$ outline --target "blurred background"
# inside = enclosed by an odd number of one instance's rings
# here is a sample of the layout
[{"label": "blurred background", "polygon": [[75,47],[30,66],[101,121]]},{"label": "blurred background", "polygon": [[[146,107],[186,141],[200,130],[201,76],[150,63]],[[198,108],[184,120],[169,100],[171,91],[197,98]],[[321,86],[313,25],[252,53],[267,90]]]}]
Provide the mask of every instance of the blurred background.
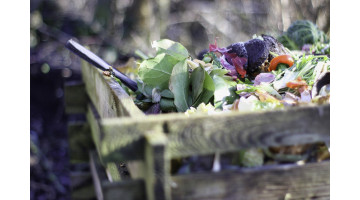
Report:
[{"label": "blurred background", "polygon": [[80,59],[63,47],[68,39],[75,38],[82,44],[90,47],[92,51],[114,66],[122,65],[132,58],[138,58],[134,51],[139,50],[147,54],[152,53],[151,42],[161,38],[168,38],[184,45],[194,57],[217,38],[218,46],[223,47],[236,42],[250,40],[254,34],[259,35],[263,33],[278,36],[284,32],[294,20],[309,19],[330,37],[330,0],[177,0],[35,0],[31,0],[30,5],[30,133],[31,142],[30,175],[31,199],[71,199],[71,187],[70,174],[74,171],[84,171],[89,170],[87,164],[74,166],[69,163],[67,128],[67,122],[84,120],[84,116],[67,116],[64,112],[64,84],[71,82],[81,81]]}]

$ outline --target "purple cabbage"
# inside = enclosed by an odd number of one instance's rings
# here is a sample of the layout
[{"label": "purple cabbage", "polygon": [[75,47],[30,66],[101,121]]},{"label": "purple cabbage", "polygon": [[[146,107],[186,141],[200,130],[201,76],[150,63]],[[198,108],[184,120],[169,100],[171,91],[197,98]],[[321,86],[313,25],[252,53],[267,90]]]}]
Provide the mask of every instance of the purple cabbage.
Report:
[{"label": "purple cabbage", "polygon": [[254,81],[254,86],[259,85],[263,82],[268,83],[269,83],[275,80],[275,75],[271,73],[259,73],[261,74],[257,75]]}]

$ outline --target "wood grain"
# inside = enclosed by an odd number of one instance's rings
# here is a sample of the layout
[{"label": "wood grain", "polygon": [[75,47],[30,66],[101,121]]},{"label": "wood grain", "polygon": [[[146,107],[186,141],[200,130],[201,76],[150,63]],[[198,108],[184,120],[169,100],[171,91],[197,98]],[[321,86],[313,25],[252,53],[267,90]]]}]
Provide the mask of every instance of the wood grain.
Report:
[{"label": "wood grain", "polygon": [[82,200],[91,199],[95,198],[94,186],[93,186],[91,173],[89,172],[72,172],[70,173],[71,187],[71,199],[76,200]]},{"label": "wood grain", "polygon": [[89,150],[91,150],[95,148],[91,135],[89,124],[86,122],[73,122],[68,124],[68,130],[67,128],[68,133],[69,149],[70,162],[72,163],[83,162],[88,162],[89,160],[89,153],[88,155]]},{"label": "wood grain", "polygon": [[174,200],[179,200],[183,199],[190,200],[229,200],[236,199],[243,200],[264,199],[268,200],[289,199],[329,199],[330,193],[330,161],[319,163],[310,163],[302,166],[294,165],[275,166],[269,167],[266,166],[258,168],[233,171],[225,171],[217,173],[204,173],[175,176],[171,177],[176,187],[172,187],[172,196]]},{"label": "wood grain", "polygon": [[87,105],[88,97],[85,90],[85,86],[84,83],[80,82],[69,82],[71,83],[66,83],[64,89],[65,112],[68,114],[74,114],[85,113],[87,108]]},{"label": "wood grain", "polygon": [[142,200],[146,199],[144,181],[142,180],[127,180],[121,181],[111,182],[107,179],[105,171],[101,166],[100,161],[95,152],[90,152],[90,166],[97,198],[99,200],[127,199],[136,200]]},{"label": "wood grain", "polygon": [[86,86],[86,91],[95,107],[102,119],[123,116],[131,116],[133,117],[142,116],[145,114],[139,110],[133,102],[133,100],[114,79],[107,77],[103,76],[101,71],[91,66],[83,60],[82,63],[82,70],[83,80]]},{"label": "wood grain", "polygon": [[[233,112],[207,116],[207,115],[188,117],[181,113],[142,117],[135,119],[129,117],[109,119],[102,120],[103,133],[102,137],[99,141],[102,147],[100,154],[106,160],[131,160],[139,158],[143,156],[141,151],[135,150],[141,147],[142,143],[140,142],[146,132],[161,127],[168,137],[170,156],[174,158],[194,155],[215,153],[215,150],[222,152],[234,151],[246,148],[306,144],[321,141],[329,141],[330,137],[330,105],[316,106],[301,107],[284,110],[262,112],[246,113]],[[131,148],[131,156],[128,154]]]},{"label": "wood grain", "polygon": [[148,200],[170,200],[170,183],[169,185],[170,177],[170,159],[168,155],[167,144],[167,137],[159,130],[153,130],[147,132],[145,136],[146,141],[145,145],[145,180],[147,196]]}]

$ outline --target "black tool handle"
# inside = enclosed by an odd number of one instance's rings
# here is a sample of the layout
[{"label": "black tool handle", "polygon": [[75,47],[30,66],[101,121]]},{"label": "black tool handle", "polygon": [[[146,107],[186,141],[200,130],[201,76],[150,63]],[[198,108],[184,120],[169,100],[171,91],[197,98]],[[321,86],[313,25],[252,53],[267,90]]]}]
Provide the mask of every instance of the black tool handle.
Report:
[{"label": "black tool handle", "polygon": [[[65,46],[74,53],[91,64],[100,69],[104,71],[109,69],[111,66],[106,62],[102,59],[78,43],[71,39],[69,40],[68,40]],[[134,92],[137,91],[137,83],[126,76],[119,71],[117,69],[113,68],[114,76],[121,80],[122,84],[123,83]]]}]

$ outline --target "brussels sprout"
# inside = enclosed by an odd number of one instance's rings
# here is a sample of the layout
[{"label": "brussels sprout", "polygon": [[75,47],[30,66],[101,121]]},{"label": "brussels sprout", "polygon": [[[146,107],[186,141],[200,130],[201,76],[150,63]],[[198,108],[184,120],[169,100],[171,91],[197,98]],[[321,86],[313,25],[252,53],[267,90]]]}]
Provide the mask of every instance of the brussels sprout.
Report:
[{"label": "brussels sprout", "polygon": [[279,37],[278,39],[283,45],[292,50],[297,49],[301,49],[304,44],[314,44],[318,42],[328,42],[327,35],[326,37],[325,33],[318,29],[318,28],[315,24],[310,21],[306,20],[300,20],[293,22],[288,29],[286,33]]}]

